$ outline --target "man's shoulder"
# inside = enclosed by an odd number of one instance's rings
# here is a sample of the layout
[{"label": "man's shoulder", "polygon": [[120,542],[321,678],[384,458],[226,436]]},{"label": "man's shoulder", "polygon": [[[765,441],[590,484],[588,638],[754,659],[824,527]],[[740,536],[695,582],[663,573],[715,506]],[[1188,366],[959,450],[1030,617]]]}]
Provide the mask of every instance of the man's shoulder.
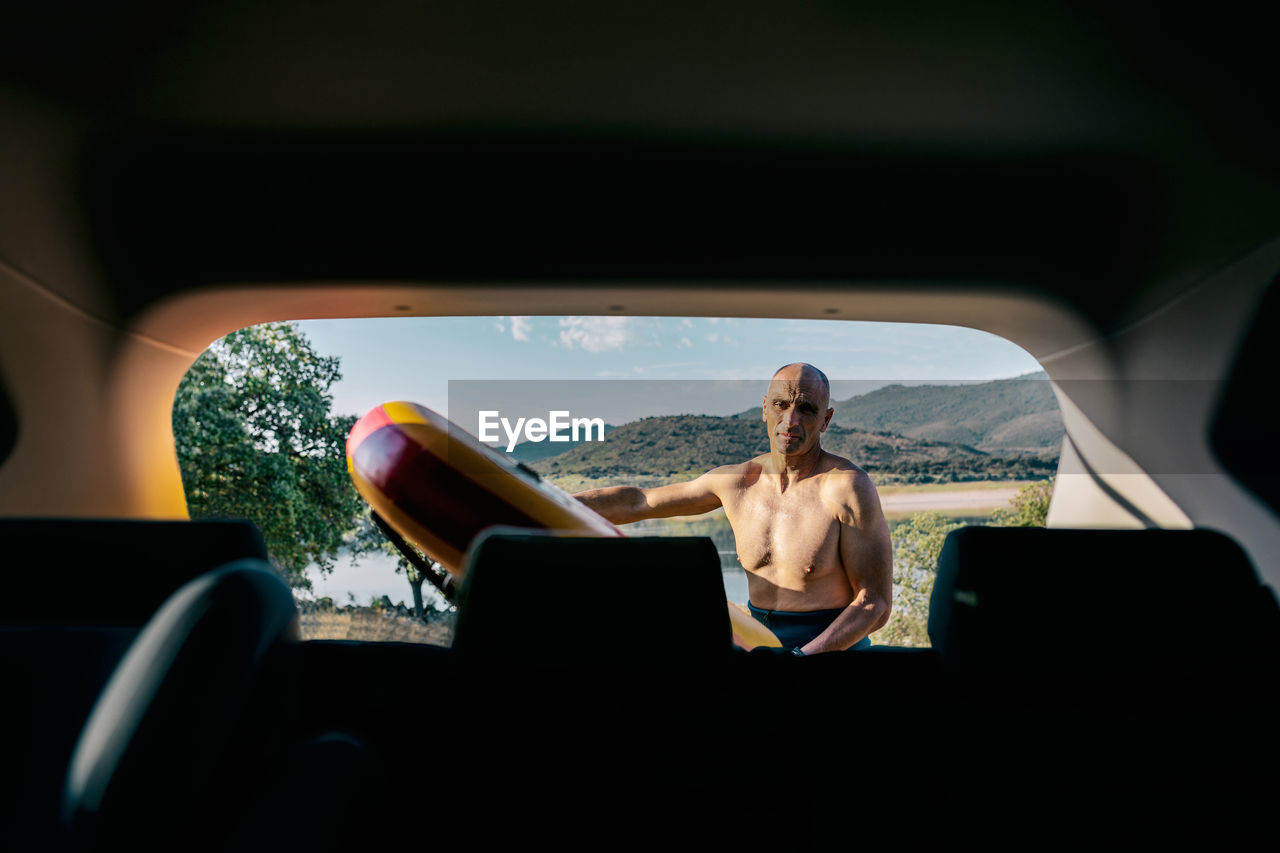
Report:
[{"label": "man's shoulder", "polygon": [[853,481],[864,480],[869,484],[871,480],[870,475],[863,469],[848,459],[828,451],[823,451],[823,456],[821,464],[821,472],[824,476],[829,475],[834,481]]},{"label": "man's shoulder", "polygon": [[826,453],[823,462],[822,481],[824,496],[843,502],[863,500],[877,496],[877,491],[869,473],[849,460],[836,454]]},{"label": "man's shoulder", "polygon": [[762,461],[767,461],[769,456],[765,455],[737,463],[733,463],[719,466],[708,471],[705,476],[725,480],[742,481],[758,479],[760,473],[763,469]]}]

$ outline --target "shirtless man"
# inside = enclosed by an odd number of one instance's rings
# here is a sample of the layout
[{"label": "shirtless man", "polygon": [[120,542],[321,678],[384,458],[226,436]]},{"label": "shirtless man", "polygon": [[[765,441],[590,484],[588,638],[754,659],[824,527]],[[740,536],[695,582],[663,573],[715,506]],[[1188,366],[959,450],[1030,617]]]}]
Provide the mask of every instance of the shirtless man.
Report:
[{"label": "shirtless man", "polygon": [[790,364],[776,371],[763,400],[763,418],[770,440],[770,452],[745,462],[716,468],[691,481],[647,489],[626,486],[589,490],[574,496],[616,524],[651,518],[701,514],[723,506],[735,536],[739,559],[746,571],[752,615],[771,629],[793,654],[803,655],[870,646],[868,635],[888,622],[892,596],[892,544],[876,490],[868,474],[846,459],[822,450],[819,439],[832,419],[827,376],[810,364]]}]

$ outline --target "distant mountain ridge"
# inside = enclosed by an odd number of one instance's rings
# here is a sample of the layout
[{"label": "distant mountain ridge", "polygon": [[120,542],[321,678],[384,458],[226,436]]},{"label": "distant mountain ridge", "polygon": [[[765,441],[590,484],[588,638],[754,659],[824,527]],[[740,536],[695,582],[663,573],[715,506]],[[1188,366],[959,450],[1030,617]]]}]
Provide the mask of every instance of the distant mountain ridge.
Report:
[{"label": "distant mountain ridge", "polygon": [[[1054,473],[1062,435],[1061,417],[1044,373],[969,385],[888,386],[832,405],[837,411],[821,443],[825,449],[847,458],[872,473],[878,483],[945,482],[994,479],[1038,479]],[[581,442],[574,446],[522,443],[511,454],[551,479],[573,489],[614,482],[650,486],[695,477],[714,467],[743,461],[768,451],[767,437],[756,408],[731,416],[690,415],[654,416],[607,429],[604,442]]]},{"label": "distant mountain ridge", "polygon": [[[584,443],[572,450],[529,463],[536,471],[567,488],[579,489],[594,485],[620,483],[649,486],[694,478],[714,467],[741,462],[767,452],[768,444],[763,424],[745,418],[681,415],[647,418],[618,427],[601,442]],[[994,479],[1037,479],[1051,475],[1057,461],[1048,457],[988,454],[966,446],[831,426],[823,436],[823,447],[854,462],[873,474],[878,483],[907,482],[945,482]]]},{"label": "distant mountain ridge", "polygon": [[966,385],[890,385],[834,404],[833,423],[852,428],[891,432],[913,438],[962,444],[986,452],[1056,456],[1060,450],[1064,429],[1056,398],[1044,371],[1013,378]]}]

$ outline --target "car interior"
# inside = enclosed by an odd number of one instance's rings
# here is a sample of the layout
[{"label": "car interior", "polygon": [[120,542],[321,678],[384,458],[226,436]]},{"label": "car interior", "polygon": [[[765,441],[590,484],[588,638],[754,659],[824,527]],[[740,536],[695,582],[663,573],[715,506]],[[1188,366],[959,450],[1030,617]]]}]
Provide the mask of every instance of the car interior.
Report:
[{"label": "car interior", "polygon": [[[545,845],[556,849],[1117,848],[1275,849],[1280,685],[1280,492],[1268,415],[1280,313],[1280,139],[1270,33],[1245,5],[1183,10],[1152,4],[1014,4],[665,3],[129,2],[87,8],[58,1],[11,10],[0,76],[0,550],[4,761],[0,845],[13,850],[371,849]],[[716,554],[700,537],[587,540],[498,529],[472,542],[454,646],[299,640],[296,606],[251,522],[189,519],[172,435],[172,399],[185,371],[213,340],[250,324],[300,319],[504,315],[762,317],[943,323],[993,332],[1033,354],[1052,381],[1066,430],[1046,529],[967,527],[948,536],[930,606],[930,646],[793,658],[732,648]],[[654,563],[682,566],[688,580],[659,610],[619,580]],[[539,621],[526,604],[550,575],[558,618]],[[663,630],[617,632],[619,612]]]}]

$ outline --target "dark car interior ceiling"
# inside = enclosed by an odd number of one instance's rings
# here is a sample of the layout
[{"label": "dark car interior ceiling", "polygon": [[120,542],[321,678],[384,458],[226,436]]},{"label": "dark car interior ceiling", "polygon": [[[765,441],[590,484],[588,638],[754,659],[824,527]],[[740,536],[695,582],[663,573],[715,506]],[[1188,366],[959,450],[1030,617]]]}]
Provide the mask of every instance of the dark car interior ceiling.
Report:
[{"label": "dark car interior ceiling", "polygon": [[[1270,118],[1266,43],[1241,17],[1061,4],[1034,13],[1008,1],[968,15],[941,3],[775,8],[773,4],[608,5],[479,3],[455,15],[449,5],[380,1],[354,9],[338,3],[184,4],[183,11],[138,0],[72,16],[57,2],[18,9],[11,30],[26,33],[0,60],[5,97],[48,124],[42,141],[15,134],[13,144],[45,142],[71,163],[56,180],[84,206],[73,239],[91,235],[113,297],[93,309],[116,321],[168,290],[212,282],[341,279],[594,280],[616,278],[878,280],[1032,284],[1088,311],[1100,299],[1112,324],[1158,304],[1188,268],[1211,270],[1274,235],[1277,125]],[[584,235],[571,252],[557,251],[565,229]],[[80,284],[51,280],[46,284],[71,297]],[[22,266],[24,251],[3,255]]]}]

